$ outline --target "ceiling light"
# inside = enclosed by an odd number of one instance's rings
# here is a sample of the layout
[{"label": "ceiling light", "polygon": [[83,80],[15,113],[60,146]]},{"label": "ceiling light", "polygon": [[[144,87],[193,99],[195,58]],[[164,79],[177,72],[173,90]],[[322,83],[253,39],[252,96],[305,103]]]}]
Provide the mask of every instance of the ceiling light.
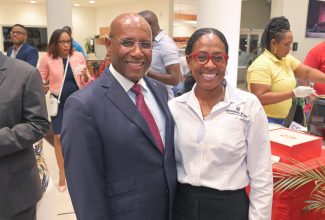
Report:
[{"label": "ceiling light", "polygon": [[79,7],[81,5],[78,3],[74,3],[74,6]]},{"label": "ceiling light", "polygon": [[37,3],[36,2],[36,0],[30,0],[29,2],[33,4]]},{"label": "ceiling light", "polygon": [[95,0],[89,0],[89,3],[95,3]]}]

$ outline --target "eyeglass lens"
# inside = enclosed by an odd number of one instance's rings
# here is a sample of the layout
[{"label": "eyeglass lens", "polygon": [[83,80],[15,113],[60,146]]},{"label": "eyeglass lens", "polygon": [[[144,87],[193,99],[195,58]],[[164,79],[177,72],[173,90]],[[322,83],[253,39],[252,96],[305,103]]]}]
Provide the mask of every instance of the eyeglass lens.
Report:
[{"label": "eyeglass lens", "polygon": [[10,33],[11,35],[15,35],[26,34],[24,32],[18,31],[11,31]]},{"label": "eyeglass lens", "polygon": [[70,45],[71,43],[71,41],[59,41],[59,44],[65,45],[66,44]]},{"label": "eyeglass lens", "polygon": [[213,63],[216,65],[224,64],[226,61],[226,56],[222,54],[211,55],[204,53],[200,53],[196,54],[193,54],[194,58],[196,59],[197,63],[204,65],[204,64],[208,63],[209,60],[212,59]]},{"label": "eyeglass lens", "polygon": [[118,40],[122,46],[129,48],[131,48],[135,47],[135,44],[139,44],[137,45],[142,49],[152,49],[153,42],[147,41],[137,41],[129,39],[121,39],[123,40]]}]

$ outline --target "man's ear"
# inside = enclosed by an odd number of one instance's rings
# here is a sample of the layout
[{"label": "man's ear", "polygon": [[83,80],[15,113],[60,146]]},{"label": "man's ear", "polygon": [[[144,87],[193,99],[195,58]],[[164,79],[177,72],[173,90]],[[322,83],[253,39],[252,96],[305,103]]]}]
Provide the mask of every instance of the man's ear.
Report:
[{"label": "man's ear", "polygon": [[105,37],[104,40],[104,41],[106,48],[109,48],[111,45],[111,39],[109,37]]}]

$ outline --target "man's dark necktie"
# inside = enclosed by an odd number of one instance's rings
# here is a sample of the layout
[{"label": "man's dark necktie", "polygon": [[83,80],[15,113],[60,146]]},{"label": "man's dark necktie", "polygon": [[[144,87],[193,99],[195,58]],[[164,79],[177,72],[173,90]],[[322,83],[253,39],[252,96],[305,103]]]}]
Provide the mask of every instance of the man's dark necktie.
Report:
[{"label": "man's dark necktie", "polygon": [[142,91],[141,85],[137,84],[135,84],[131,89],[132,92],[135,93],[136,97],[136,105],[138,109],[141,113],[147,123],[156,142],[160,151],[162,152],[164,151],[164,147],[160,134],[159,130],[155,121],[147,105],[146,105]]}]

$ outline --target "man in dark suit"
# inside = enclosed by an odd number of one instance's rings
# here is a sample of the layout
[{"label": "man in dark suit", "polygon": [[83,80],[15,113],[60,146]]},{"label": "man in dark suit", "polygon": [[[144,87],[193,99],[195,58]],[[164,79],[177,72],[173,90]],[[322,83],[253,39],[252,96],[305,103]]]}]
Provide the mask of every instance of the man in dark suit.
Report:
[{"label": "man in dark suit", "polygon": [[[111,48],[111,56],[112,64],[109,69],[87,87],[71,95],[67,101],[64,112],[62,135],[62,143],[68,187],[72,201],[78,220],[95,220],[99,219],[108,220],[170,220],[176,185],[176,168],[175,164],[173,138],[174,126],[173,121],[167,105],[167,91],[165,86],[158,82],[148,78],[145,74],[150,65],[152,54],[152,36],[149,24],[138,14],[123,14],[112,20],[110,37],[106,42]],[[144,100],[140,101],[142,94],[135,92],[136,88],[143,91]],[[145,116],[142,108],[146,102],[147,108]]]},{"label": "man in dark suit", "polygon": [[12,29],[10,35],[11,33],[11,38],[14,45],[7,50],[7,56],[19,59],[24,61],[36,67],[38,60],[38,53],[37,49],[26,43],[27,37],[27,31],[26,27],[20,24],[15,24]]},{"label": "man in dark suit", "polygon": [[34,153],[33,148],[33,144],[42,138],[48,128],[47,112],[40,74],[38,70],[25,62],[7,57],[0,52],[0,152],[0,220],[34,220],[36,212],[36,204],[42,195],[41,185]]}]

